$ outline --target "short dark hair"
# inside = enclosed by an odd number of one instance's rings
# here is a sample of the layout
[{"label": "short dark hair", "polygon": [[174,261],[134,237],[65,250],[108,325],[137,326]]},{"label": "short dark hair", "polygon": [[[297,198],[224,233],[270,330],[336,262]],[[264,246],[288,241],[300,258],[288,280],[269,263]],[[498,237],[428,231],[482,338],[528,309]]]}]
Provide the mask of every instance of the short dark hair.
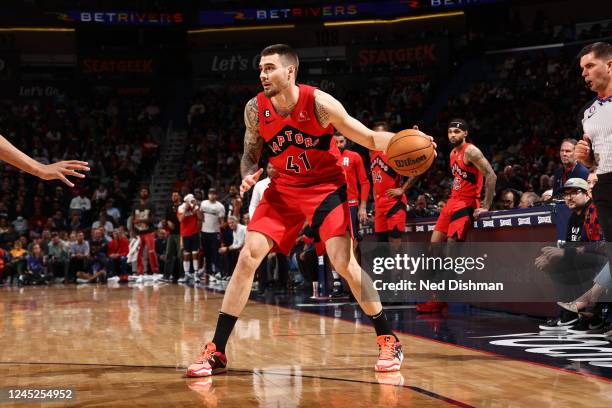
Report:
[{"label": "short dark hair", "polygon": [[281,58],[286,66],[290,65],[294,65],[296,70],[296,77],[299,66],[299,59],[297,54],[290,45],[282,44],[276,44],[265,47],[261,52],[260,56],[268,56],[278,54]]},{"label": "short dark hair", "polygon": [[576,139],[572,138],[564,138],[561,143],[561,144],[566,143],[566,142],[571,144],[575,146],[577,145],[578,141]]},{"label": "short dark hair", "polygon": [[577,58],[579,59],[588,54],[593,52],[594,57],[599,59],[606,58],[612,58],[612,46],[610,43],[602,42],[597,42],[584,46],[578,54]]}]

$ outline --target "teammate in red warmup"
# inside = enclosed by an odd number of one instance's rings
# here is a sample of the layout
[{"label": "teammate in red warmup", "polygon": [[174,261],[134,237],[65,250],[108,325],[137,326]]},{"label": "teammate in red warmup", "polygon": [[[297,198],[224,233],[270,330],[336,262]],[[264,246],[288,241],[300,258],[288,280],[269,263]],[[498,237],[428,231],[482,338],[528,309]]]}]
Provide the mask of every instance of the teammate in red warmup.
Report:
[{"label": "teammate in red warmup", "polygon": [[362,158],[360,154],[346,148],[347,142],[345,137],[338,133],[334,136],[341,155],[338,162],[344,169],[346,175],[348,204],[353,228],[353,240],[360,241],[363,239],[359,233],[359,222],[365,222],[367,218],[366,206],[370,190],[370,183],[367,176]]},{"label": "teammate in red warmup", "polygon": [[[351,219],[353,246],[355,251],[356,259],[360,260],[360,254],[358,244],[363,238],[360,233],[359,229],[360,223],[364,223],[367,219],[367,213],[366,209],[368,197],[370,189],[370,185],[362,158],[360,154],[346,148],[347,144],[346,138],[341,133],[335,133],[335,140],[341,155],[339,159],[338,164],[343,167],[346,176],[348,204]],[[339,274],[332,267],[333,283],[331,297],[339,297],[344,295]]]},{"label": "teammate in red warmup", "polygon": [[324,243],[327,254],[336,271],[345,278],[364,312],[372,317],[377,336],[379,355],[375,371],[396,371],[400,369],[403,356],[401,345],[391,329],[369,276],[362,271],[354,256],[349,232],[350,226],[345,174],[338,162],[340,154],[333,138],[335,128],[348,138],[372,150],[385,150],[393,134],[386,132],[374,132],[349,115],[341,104],[329,94],[309,86],[295,84],[299,63],[297,55],[288,45],[278,44],[265,48],[261,53],[259,68],[263,91],[247,103],[245,110],[246,129],[241,169],[243,179],[240,189],[241,193],[248,191],[257,181],[263,171],[258,164],[264,145],[268,149],[270,162],[277,170],[263,196],[248,226],[245,243],[225,293],[213,340],[205,345],[195,362],[188,367],[187,376],[200,377],[225,372],[227,363],[225,352],[228,339],[239,315],[247,303],[256,269],[264,257],[272,250],[288,253],[292,248],[303,225],[306,220],[314,232],[315,241]]},{"label": "teammate in red warmup", "polygon": [[[370,153],[370,168],[373,185],[374,195],[374,204],[375,214],[374,231],[379,242],[389,242],[395,250],[399,249],[401,238],[406,226],[407,206],[406,191],[413,185],[417,178],[415,177],[408,177],[406,181],[402,184],[402,176],[395,172],[389,164],[386,155],[383,151],[376,151],[372,150]],[[388,130],[387,124],[381,122],[374,126],[374,131],[384,131]]]},{"label": "teammate in red warmup", "polygon": [[[450,198],[440,214],[430,241],[434,243],[462,241],[473,222],[482,213],[490,210],[495,191],[496,175],[488,161],[476,146],[465,141],[468,135],[468,126],[466,121],[462,119],[452,119],[448,126],[448,137],[453,148],[450,154],[450,166],[453,179]],[[440,311],[447,307],[446,302],[431,300],[416,307],[418,312],[432,313]],[[485,197],[481,205],[480,200],[483,182],[486,178]]]}]

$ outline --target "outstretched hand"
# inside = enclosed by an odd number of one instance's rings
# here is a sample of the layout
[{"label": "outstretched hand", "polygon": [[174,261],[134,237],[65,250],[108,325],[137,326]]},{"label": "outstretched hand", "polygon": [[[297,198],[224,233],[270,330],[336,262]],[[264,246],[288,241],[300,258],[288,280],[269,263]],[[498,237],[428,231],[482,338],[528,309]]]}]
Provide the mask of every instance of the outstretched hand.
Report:
[{"label": "outstretched hand", "polygon": [[251,175],[244,177],[240,186],[240,196],[243,197],[245,193],[251,189],[253,185],[255,185],[262,174],[263,172],[263,168],[259,168],[258,171]]},{"label": "outstretched hand", "polygon": [[65,176],[72,176],[80,178],[85,178],[85,175],[78,171],[89,171],[90,169],[87,162],[72,160],[67,161],[62,161],[46,165],[42,165],[37,172],[38,177],[44,180],[60,180],[70,187],[74,187],[74,184]]}]

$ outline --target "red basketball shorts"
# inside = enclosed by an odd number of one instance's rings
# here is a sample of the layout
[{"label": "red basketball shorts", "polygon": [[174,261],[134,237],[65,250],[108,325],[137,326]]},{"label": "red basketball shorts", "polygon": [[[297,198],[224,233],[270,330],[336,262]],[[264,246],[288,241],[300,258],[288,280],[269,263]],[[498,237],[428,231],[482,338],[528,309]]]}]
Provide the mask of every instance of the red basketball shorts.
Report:
[{"label": "red basketball shorts", "polygon": [[479,207],[479,202],[477,199],[461,198],[450,198],[441,213],[435,226],[435,230],[444,233],[449,237],[456,237],[457,240],[464,240],[467,232],[471,227],[473,220],[473,210]]},{"label": "red basketball shorts", "polygon": [[391,199],[375,200],[375,216],[374,229],[375,233],[388,233],[391,238],[399,238],[404,231],[405,233],[407,208],[406,207],[407,203],[404,198],[400,199]]},{"label": "red basketball shorts", "polygon": [[296,240],[306,221],[312,228],[315,243],[324,243],[330,238],[343,235],[350,230],[350,215],[347,200],[346,184],[325,183],[309,187],[292,187],[271,182],[256,209],[252,219],[248,225],[247,230],[260,232],[273,240],[275,244],[273,251],[288,254],[295,245]]}]

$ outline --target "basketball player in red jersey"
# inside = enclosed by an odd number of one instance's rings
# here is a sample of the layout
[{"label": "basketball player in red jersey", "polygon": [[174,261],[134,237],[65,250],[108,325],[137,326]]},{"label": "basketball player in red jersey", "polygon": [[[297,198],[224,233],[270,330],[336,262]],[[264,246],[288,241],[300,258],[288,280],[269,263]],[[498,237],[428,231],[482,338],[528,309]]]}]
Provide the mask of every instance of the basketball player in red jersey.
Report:
[{"label": "basketball player in red jersey", "polygon": [[56,162],[49,164],[44,164],[37,161],[27,155],[15,147],[6,139],[0,135],[0,160],[4,161],[28,173],[38,177],[43,180],[60,180],[70,187],[74,187],[74,184],[65,176],[72,176],[80,178],[86,177],[78,171],[89,171],[87,162],[73,160]]},{"label": "basketball player in red jersey", "polygon": [[346,148],[347,142],[346,138],[341,133],[336,133],[335,138],[336,144],[341,154],[338,162],[344,169],[346,175],[348,203],[353,230],[353,238],[356,242],[363,240],[359,233],[359,222],[365,222],[367,218],[366,206],[370,189],[370,185],[362,158],[360,154]]},{"label": "basketball player in red jersey", "polygon": [[292,249],[305,220],[312,227],[316,241],[323,242],[329,258],[336,271],[346,279],[355,297],[366,314],[372,317],[380,353],[375,367],[377,371],[399,371],[403,357],[401,345],[386,319],[370,278],[362,271],[353,254],[349,230],[350,217],[346,197],[346,180],[342,167],[338,165],[339,151],[333,139],[334,128],[350,139],[372,150],[385,150],[393,134],[386,132],[374,132],[349,115],[340,102],[328,94],[312,87],[295,84],[299,63],[297,55],[288,45],[279,44],[267,47],[261,52],[260,75],[263,91],[247,103],[245,110],[246,129],[241,169],[243,179],[240,189],[241,193],[248,191],[257,181],[263,171],[258,164],[264,145],[269,149],[269,160],[277,170],[259,204],[248,227],[245,243],[225,293],[213,340],[204,346],[199,357],[187,370],[187,376],[200,377],[226,372],[225,348],[231,332],[248,299],[256,268],[271,249],[287,253]]},{"label": "basketball player in red jersey", "polygon": [[[351,221],[352,226],[351,230],[356,259],[360,260],[360,255],[358,244],[363,238],[359,231],[359,225],[367,220],[367,213],[366,209],[368,197],[370,189],[370,184],[365,169],[362,157],[359,153],[346,149],[347,141],[345,137],[336,131],[335,137],[335,141],[341,155],[337,163],[343,167],[345,173],[347,185],[347,195]],[[343,296],[342,285],[339,274],[332,267],[333,285],[331,297]]]},{"label": "basketball player in red jersey", "polygon": [[[389,242],[396,251],[401,243],[401,237],[406,228],[407,200],[405,194],[408,189],[413,185],[417,178],[415,177],[408,177],[406,181],[402,184],[402,177],[394,171],[388,163],[386,155],[383,151],[370,150],[370,167],[374,192],[374,196],[375,222],[374,229],[378,242]],[[382,122],[374,125],[374,131],[385,131],[389,129],[386,123]]]},{"label": "basketball player in red jersey", "polygon": [[[462,119],[452,119],[448,126],[448,137],[453,148],[450,154],[450,165],[453,178],[450,198],[440,214],[431,238],[431,243],[439,243],[447,241],[452,242],[463,240],[474,219],[478,218],[481,213],[489,211],[492,204],[497,177],[490,164],[479,149],[472,144],[465,141],[468,134],[468,126],[466,121]],[[418,312],[439,312],[447,306],[445,302],[431,300],[416,307]],[[480,199],[484,178],[486,180],[485,197],[481,206]]]}]

